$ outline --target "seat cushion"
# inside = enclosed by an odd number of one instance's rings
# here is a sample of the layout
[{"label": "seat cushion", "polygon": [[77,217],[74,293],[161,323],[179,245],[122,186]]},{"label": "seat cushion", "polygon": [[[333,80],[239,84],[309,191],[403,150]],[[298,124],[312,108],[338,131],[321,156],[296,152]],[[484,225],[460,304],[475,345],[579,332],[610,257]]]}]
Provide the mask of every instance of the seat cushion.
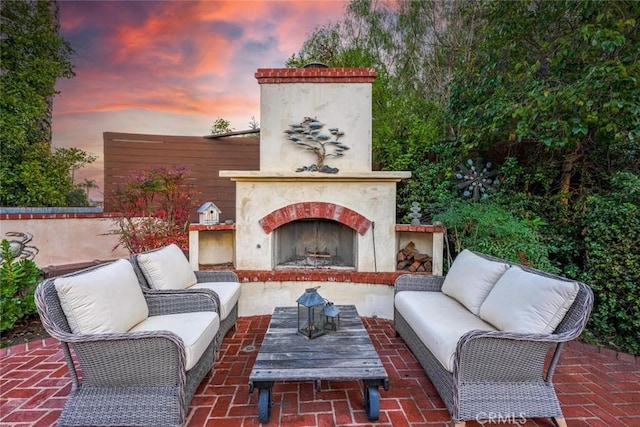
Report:
[{"label": "seat cushion", "polygon": [[185,289],[195,284],[197,279],[187,259],[181,249],[176,244],[171,244],[160,249],[138,254],[137,257],[138,264],[151,288],[156,289]]},{"label": "seat cushion", "polygon": [[188,289],[209,289],[213,291],[218,295],[221,305],[220,310],[221,320],[225,320],[239,300],[241,287],[239,282],[204,282],[200,283],[197,283]]},{"label": "seat cushion", "polygon": [[121,259],[109,264],[98,267],[83,273],[58,277],[53,281],[64,313],[67,319],[72,332],[78,334],[117,333],[125,332],[148,317],[148,307],[132,265],[126,260]]},{"label": "seat cushion", "polygon": [[526,271],[517,266],[513,266],[501,277],[487,297],[480,310],[480,317],[500,330],[511,332],[534,333],[548,334],[553,332],[563,318],[574,301],[579,290],[579,285],[575,282],[548,277]]},{"label": "seat cushion", "polygon": [[395,298],[395,307],[423,343],[440,362],[445,369],[452,373],[455,355],[458,341],[466,332],[473,330],[496,330],[493,326],[485,322],[470,312],[456,300],[440,292],[403,291],[398,293]]},{"label": "seat cushion", "polygon": [[184,344],[186,352],[186,370],[191,369],[200,359],[203,354],[218,332],[220,324],[219,316],[214,312],[191,312],[187,313],[182,313],[154,316],[150,316],[129,330],[132,332],[155,331],[169,331],[174,333],[181,339]]},{"label": "seat cushion", "polygon": [[482,304],[491,290],[498,280],[509,268],[509,264],[501,262],[491,261],[477,255],[465,248],[456,258],[445,278],[442,288],[442,292],[458,301],[474,314],[478,315]]}]

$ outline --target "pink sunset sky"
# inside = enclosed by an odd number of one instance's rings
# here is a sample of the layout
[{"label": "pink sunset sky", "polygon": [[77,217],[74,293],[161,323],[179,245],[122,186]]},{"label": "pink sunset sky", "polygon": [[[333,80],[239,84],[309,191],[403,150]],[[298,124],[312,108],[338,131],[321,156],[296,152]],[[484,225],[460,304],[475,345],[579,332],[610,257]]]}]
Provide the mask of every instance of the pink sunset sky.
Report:
[{"label": "pink sunset sky", "polygon": [[235,130],[246,130],[253,116],[259,122],[260,87],[253,75],[258,68],[283,68],[287,59],[299,50],[307,37],[316,27],[336,21],[342,17],[348,2],[340,0],[290,1],[217,1],[213,0],[135,1],[74,1],[60,0],[61,34],[74,48],[75,78],[59,80],[56,88],[60,93],[54,100],[53,123],[53,147],[78,147],[98,157],[97,161],[76,173],[76,183],[88,179],[95,180],[99,188],[91,193],[92,199],[102,199],[103,185],[103,131],[192,136],[208,135],[216,118],[228,119]]}]

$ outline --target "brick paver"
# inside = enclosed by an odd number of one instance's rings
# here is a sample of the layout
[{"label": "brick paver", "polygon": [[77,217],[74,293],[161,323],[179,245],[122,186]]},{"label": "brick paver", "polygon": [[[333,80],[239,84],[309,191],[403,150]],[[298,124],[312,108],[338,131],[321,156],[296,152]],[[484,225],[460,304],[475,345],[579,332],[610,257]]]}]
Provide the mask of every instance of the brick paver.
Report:
[{"label": "brick paver", "polygon": [[[368,421],[364,412],[361,385],[359,381],[323,381],[321,391],[317,391],[309,382],[276,382],[273,391],[273,405],[269,426],[440,426],[450,425],[450,416],[429,380],[401,339],[395,337],[392,320],[364,318],[364,323],[390,377],[390,391],[380,390],[380,419],[375,423]],[[563,354],[554,381],[569,426],[640,426],[640,365],[633,356],[621,355],[578,342],[569,343]],[[9,427],[54,426],[70,390],[70,384],[60,349],[54,339],[48,339],[0,350],[0,425]],[[257,392],[249,394],[248,377],[269,321],[269,316],[240,317],[235,331],[230,332],[223,342],[220,359],[216,363],[213,373],[206,377],[194,396],[188,416],[187,426],[259,426],[257,418]],[[553,426],[547,418],[526,420],[525,426]],[[478,427],[478,423],[468,421],[467,426]]]}]

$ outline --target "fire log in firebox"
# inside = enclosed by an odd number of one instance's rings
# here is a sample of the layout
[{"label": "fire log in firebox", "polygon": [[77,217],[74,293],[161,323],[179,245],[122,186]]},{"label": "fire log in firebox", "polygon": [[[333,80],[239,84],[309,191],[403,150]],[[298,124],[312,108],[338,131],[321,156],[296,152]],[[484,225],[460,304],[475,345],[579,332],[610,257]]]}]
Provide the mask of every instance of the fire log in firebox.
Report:
[{"label": "fire log in firebox", "polygon": [[397,257],[397,270],[406,270],[412,272],[432,272],[432,257],[426,254],[422,254],[415,248],[415,244],[413,242],[409,242],[405,247],[398,252]]}]

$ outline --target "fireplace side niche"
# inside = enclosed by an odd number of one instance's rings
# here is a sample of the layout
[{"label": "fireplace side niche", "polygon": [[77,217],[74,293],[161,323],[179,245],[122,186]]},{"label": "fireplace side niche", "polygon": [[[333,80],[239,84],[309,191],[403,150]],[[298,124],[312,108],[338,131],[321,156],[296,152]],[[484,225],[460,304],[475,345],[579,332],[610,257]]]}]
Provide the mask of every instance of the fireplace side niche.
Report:
[{"label": "fireplace side niche", "polygon": [[357,248],[356,231],[340,222],[326,219],[309,219],[291,221],[275,229],[273,233],[274,244],[273,248],[274,269],[299,268],[315,268],[334,269],[355,270]]}]

